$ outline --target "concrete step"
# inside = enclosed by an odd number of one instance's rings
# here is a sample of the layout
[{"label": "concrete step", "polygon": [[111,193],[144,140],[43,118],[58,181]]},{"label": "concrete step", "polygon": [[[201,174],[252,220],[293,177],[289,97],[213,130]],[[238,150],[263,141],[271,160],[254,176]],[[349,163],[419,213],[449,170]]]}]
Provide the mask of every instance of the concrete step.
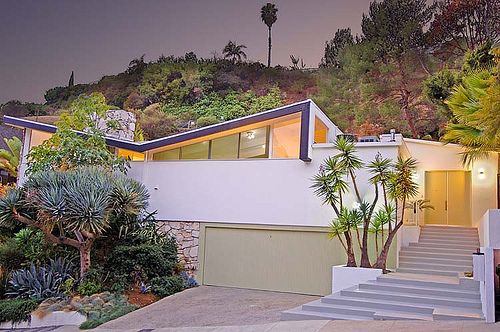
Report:
[{"label": "concrete step", "polygon": [[420,231],[420,234],[432,234],[450,236],[450,235],[465,236],[478,235],[478,233],[477,229],[467,230],[456,230],[451,228],[443,230],[444,229],[438,229],[422,227]]},{"label": "concrete step", "polygon": [[478,247],[471,245],[454,245],[446,244],[431,242],[419,242],[417,243],[411,243],[410,242],[409,247],[423,248],[431,248],[436,249],[437,252],[440,249],[455,249],[453,250],[461,249],[465,251],[467,251],[468,250],[471,254],[475,252],[476,252]]},{"label": "concrete step", "polygon": [[420,251],[413,251],[401,250],[399,255],[400,259],[405,258],[412,258],[435,259],[452,260],[459,261],[463,261],[472,264],[472,254],[464,254],[460,255],[456,254],[440,253]]},{"label": "concrete step", "polygon": [[403,285],[383,283],[375,281],[371,282],[363,283],[358,286],[360,290],[377,290],[384,291],[395,292],[403,294],[412,294],[427,295],[445,297],[455,298],[460,299],[469,299],[480,300],[480,294],[476,292],[467,290],[447,290],[434,287],[426,287],[411,285]]},{"label": "concrete step", "polygon": [[423,231],[421,232],[420,233],[419,238],[427,238],[448,239],[456,239],[473,240],[477,240],[478,238],[478,234],[449,234],[443,233],[427,232]]},{"label": "concrete step", "polygon": [[434,264],[426,262],[418,263],[404,262],[400,262],[399,267],[400,268],[420,269],[427,270],[441,271],[460,272],[472,271],[472,266],[464,265],[452,265],[438,264]]},{"label": "concrete step", "polygon": [[473,227],[452,226],[445,225],[424,225],[426,226],[422,226],[422,230],[440,230],[449,232],[462,231],[466,231],[473,232],[473,231],[477,232],[477,228]]},{"label": "concrete step", "polygon": [[426,236],[447,237],[454,237],[477,238],[478,236],[478,232],[476,231],[472,232],[458,231],[460,232],[454,231],[443,231],[425,230],[421,230],[419,234],[421,236]]},{"label": "concrete step", "polygon": [[465,289],[470,290],[470,288],[464,287],[460,283],[460,281],[457,277],[456,283],[451,283],[435,281],[427,281],[415,279],[405,278],[401,278],[390,276],[383,276],[385,275],[377,277],[376,281],[379,283],[386,283],[392,285],[414,286],[419,287],[436,288],[448,290],[456,290]]},{"label": "concrete step", "polygon": [[421,244],[427,243],[434,244],[445,244],[451,246],[458,246],[479,247],[479,241],[464,241],[451,239],[445,240],[425,239],[419,239],[418,243]]},{"label": "concrete step", "polygon": [[439,258],[422,257],[410,256],[400,255],[399,263],[423,263],[438,264],[453,265],[468,266],[472,266],[472,260],[445,259]]},{"label": "concrete step", "polygon": [[329,304],[354,307],[359,308],[366,308],[372,311],[378,311],[382,310],[397,311],[409,313],[427,314],[426,315],[432,314],[434,307],[419,304],[419,305],[403,302],[375,299],[344,296],[340,296],[340,294],[333,295],[330,295],[322,298],[321,302]]},{"label": "concrete step", "polygon": [[341,305],[328,303],[317,300],[312,302],[302,305],[302,310],[314,312],[323,312],[335,314],[348,315],[352,315],[364,317],[372,318],[376,310],[367,308],[345,305]]},{"label": "concrete step", "polygon": [[424,304],[437,306],[472,309],[481,309],[481,300],[468,299],[465,301],[461,299],[446,297],[425,295],[409,294],[403,295],[397,292],[381,291],[375,291],[361,290],[344,290],[340,292],[342,296],[357,297],[365,299],[389,300],[414,304]]},{"label": "concrete step", "polygon": [[309,311],[302,310],[300,307],[294,309],[288,310],[281,313],[281,321],[306,320],[372,320],[374,319],[362,316],[344,315],[327,313],[323,312]]},{"label": "concrete step", "polygon": [[425,274],[443,276],[449,276],[458,277],[459,273],[457,272],[442,271],[430,270],[419,269],[403,268],[397,268],[396,270],[397,272],[406,273],[421,274]]},{"label": "concrete step", "polygon": [[472,256],[473,251],[469,249],[464,249],[442,248],[436,248],[421,246],[413,245],[412,246],[410,242],[410,246],[402,248],[400,252],[425,252],[437,254],[446,254],[463,255]]}]

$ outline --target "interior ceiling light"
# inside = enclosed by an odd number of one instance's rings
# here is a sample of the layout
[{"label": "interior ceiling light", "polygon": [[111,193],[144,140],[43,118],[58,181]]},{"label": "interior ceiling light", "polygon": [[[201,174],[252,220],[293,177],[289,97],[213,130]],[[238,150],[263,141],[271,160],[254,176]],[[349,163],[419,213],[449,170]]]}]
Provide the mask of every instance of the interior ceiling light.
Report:
[{"label": "interior ceiling light", "polygon": [[247,131],[249,132],[246,132],[246,136],[248,140],[249,139],[250,140],[255,138],[255,132],[251,131]]}]

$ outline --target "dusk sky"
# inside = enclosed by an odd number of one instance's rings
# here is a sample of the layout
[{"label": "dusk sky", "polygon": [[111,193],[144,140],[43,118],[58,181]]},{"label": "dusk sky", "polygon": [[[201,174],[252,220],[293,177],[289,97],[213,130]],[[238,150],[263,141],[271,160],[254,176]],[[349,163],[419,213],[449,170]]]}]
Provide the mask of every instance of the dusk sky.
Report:
[{"label": "dusk sky", "polygon": [[[267,51],[267,28],[260,19],[260,7],[268,1],[238,0],[87,0],[83,1],[61,0],[0,0],[0,103],[15,99],[26,101],[43,102],[44,92],[50,88],[67,84],[71,71],[75,70],[75,83],[86,83],[98,80],[104,75],[116,74],[125,70],[130,60],[145,54],[148,61],[157,59],[161,54],[178,56],[192,50],[200,57],[209,57],[215,51],[219,52],[230,39],[247,46],[246,52],[250,60],[265,62]],[[351,27],[354,34],[360,32],[360,23],[363,12],[367,12],[370,0],[275,0],[279,10],[277,22],[273,25],[273,64],[290,65],[289,54],[302,57],[308,67],[316,67],[322,57],[325,41],[332,38],[338,28]]]}]

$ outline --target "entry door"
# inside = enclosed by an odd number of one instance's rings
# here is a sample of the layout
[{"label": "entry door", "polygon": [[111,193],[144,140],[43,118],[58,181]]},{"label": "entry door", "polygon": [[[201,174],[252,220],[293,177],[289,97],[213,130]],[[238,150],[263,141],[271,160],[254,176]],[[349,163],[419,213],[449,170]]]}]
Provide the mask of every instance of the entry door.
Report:
[{"label": "entry door", "polygon": [[425,224],[437,224],[471,226],[471,206],[470,199],[471,187],[470,172],[462,171],[430,171],[425,173],[425,187],[426,199],[430,200],[429,204],[433,206],[435,210],[431,209],[425,209]]}]

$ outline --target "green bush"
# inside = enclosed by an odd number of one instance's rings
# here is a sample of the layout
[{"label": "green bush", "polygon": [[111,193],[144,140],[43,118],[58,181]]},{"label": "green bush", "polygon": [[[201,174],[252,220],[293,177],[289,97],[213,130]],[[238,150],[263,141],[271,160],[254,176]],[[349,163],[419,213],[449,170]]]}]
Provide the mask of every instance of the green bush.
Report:
[{"label": "green bush", "polygon": [[0,244],[0,267],[7,273],[14,270],[21,268],[22,264],[26,262],[26,258],[14,239],[7,239],[4,243]]},{"label": "green bush", "polygon": [[174,275],[176,276],[157,277],[151,280],[150,285],[151,283],[151,289],[154,294],[162,298],[174,294],[183,290],[184,288],[184,280],[180,276]]},{"label": "green bush", "polygon": [[81,282],[77,289],[77,292],[81,295],[85,296],[89,296],[97,293],[101,291],[102,287],[102,285],[96,281],[84,280],[85,281]]},{"label": "green bush", "polygon": [[124,304],[124,305],[113,307],[109,310],[100,314],[98,318],[93,319],[89,319],[80,325],[80,329],[92,329],[102,324],[115,319],[131,312],[135,310],[136,306],[128,304]]},{"label": "green bush", "polygon": [[52,248],[47,244],[45,240],[44,235],[40,230],[29,228],[24,228],[15,234],[15,242],[26,258],[30,263],[34,263],[38,264],[46,262],[49,258],[51,254]]},{"label": "green bush", "polygon": [[170,240],[161,245],[156,244],[144,244],[122,245],[116,247],[111,254],[107,264],[107,268],[113,276],[120,276],[127,275],[130,282],[137,281],[132,278],[139,274],[145,274],[146,278],[150,280],[156,277],[172,275],[177,261],[177,252],[174,240]]},{"label": "green bush", "polygon": [[38,302],[34,300],[18,299],[11,299],[7,300],[0,300],[0,322],[6,322],[11,321],[15,323],[27,320],[31,317],[30,316],[31,312],[35,310],[38,306]]}]

